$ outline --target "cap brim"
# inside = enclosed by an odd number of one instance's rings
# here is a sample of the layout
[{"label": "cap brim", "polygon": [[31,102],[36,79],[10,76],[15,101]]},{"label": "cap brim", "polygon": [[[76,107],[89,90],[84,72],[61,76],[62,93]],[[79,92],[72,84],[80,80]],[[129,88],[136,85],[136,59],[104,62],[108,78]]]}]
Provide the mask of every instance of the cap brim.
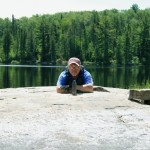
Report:
[{"label": "cap brim", "polygon": [[70,62],[69,65],[73,64],[77,64],[75,65],[80,66],[78,63],[74,62]]}]

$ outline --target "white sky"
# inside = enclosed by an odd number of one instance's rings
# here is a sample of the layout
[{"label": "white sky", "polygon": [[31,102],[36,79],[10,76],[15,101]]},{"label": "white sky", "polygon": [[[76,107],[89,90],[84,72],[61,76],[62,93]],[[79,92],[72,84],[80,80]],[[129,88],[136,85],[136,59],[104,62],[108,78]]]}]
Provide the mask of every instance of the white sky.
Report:
[{"label": "white sky", "polygon": [[60,12],[76,11],[93,10],[101,11],[102,10],[115,8],[119,10],[123,10],[128,9],[133,5],[131,4],[138,4],[139,8],[141,9],[150,8],[150,0],[0,0],[1,1],[0,6],[0,18],[11,18],[12,14],[14,14],[15,18],[19,18],[24,16],[29,17],[30,17],[33,15],[40,14],[38,15],[48,14],[52,14]]}]

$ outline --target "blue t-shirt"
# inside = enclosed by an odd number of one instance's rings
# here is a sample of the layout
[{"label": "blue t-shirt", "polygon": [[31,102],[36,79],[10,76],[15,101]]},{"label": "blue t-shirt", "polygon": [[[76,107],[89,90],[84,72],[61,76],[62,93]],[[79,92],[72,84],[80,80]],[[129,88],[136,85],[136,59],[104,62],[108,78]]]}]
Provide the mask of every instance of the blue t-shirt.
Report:
[{"label": "blue t-shirt", "polygon": [[[73,79],[72,75],[70,74],[68,70],[64,70],[59,76],[57,83],[57,86],[64,87],[67,85],[69,85],[69,87],[71,87]],[[92,84],[93,84],[93,80],[91,75],[87,70],[83,69],[81,69],[78,76],[76,80],[77,84],[77,85]]]}]

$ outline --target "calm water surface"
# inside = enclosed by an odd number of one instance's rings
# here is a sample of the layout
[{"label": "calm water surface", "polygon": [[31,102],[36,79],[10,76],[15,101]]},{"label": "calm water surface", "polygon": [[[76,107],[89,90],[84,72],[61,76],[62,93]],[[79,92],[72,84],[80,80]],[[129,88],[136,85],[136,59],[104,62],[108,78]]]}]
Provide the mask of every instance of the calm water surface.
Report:
[{"label": "calm water surface", "polygon": [[[43,86],[55,86],[59,75],[64,69],[64,66],[38,66],[18,65],[0,65],[0,88],[11,88],[22,87]],[[94,85],[104,86],[107,87],[128,88],[134,85],[139,85],[139,86],[147,83],[148,81],[150,84],[150,70],[149,68],[139,67],[127,67],[129,68],[122,67],[118,68],[114,67],[101,68],[91,67],[86,67],[86,68],[92,75],[94,81]]]}]

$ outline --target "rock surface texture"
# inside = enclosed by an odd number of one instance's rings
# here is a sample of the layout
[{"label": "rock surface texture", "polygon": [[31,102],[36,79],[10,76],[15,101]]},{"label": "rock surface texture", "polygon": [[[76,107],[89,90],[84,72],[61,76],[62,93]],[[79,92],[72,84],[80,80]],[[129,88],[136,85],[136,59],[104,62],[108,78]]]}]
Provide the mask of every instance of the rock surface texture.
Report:
[{"label": "rock surface texture", "polygon": [[134,100],[139,102],[143,104],[149,104],[150,102],[150,89],[132,89],[131,91],[130,89],[129,96],[129,100]]},{"label": "rock surface texture", "polygon": [[25,88],[18,88],[0,89],[0,150],[135,150],[139,149],[146,150],[150,150],[150,106],[128,100],[130,90],[114,88],[103,88],[109,92],[96,91],[89,93],[78,94],[74,96],[70,94],[58,94],[55,90],[56,87],[29,87]]}]

